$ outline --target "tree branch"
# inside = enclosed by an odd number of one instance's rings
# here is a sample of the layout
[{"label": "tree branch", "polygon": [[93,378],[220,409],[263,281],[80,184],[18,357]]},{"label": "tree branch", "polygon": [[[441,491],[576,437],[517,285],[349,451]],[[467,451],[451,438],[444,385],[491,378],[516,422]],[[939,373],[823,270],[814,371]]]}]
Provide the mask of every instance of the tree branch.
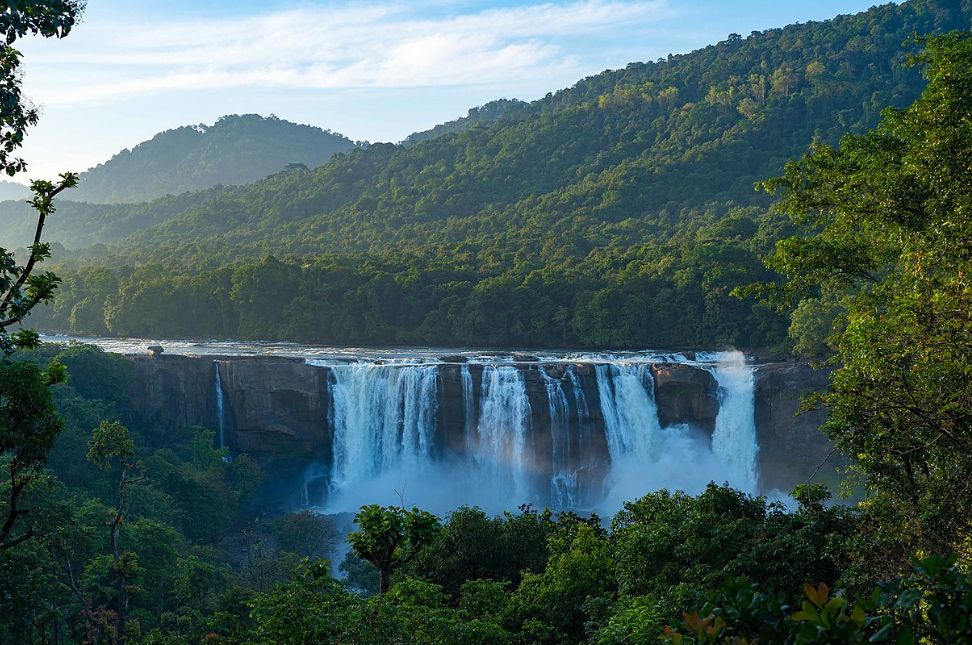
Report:
[{"label": "tree branch", "polygon": [[[32,203],[38,212],[38,219],[30,256],[15,284],[8,289],[0,306],[0,312],[5,312],[10,305],[15,294],[19,292],[28,279],[39,258],[37,248],[40,244],[47,216],[53,212],[52,199],[66,189],[76,185],[76,179],[72,174],[62,175],[62,181],[48,193],[36,196]],[[15,321],[5,321],[1,326],[6,327]],[[24,315],[20,315],[17,320],[22,319]]]},{"label": "tree branch", "polygon": [[15,472],[12,465],[10,470],[11,488],[9,499],[10,503],[6,520],[0,530],[0,550],[5,550],[13,547],[29,539],[33,536],[33,531],[31,527],[28,528],[25,534],[11,541],[7,541],[7,538],[12,531],[18,517],[30,514],[28,509],[18,509],[17,505],[19,497],[28,482],[26,478],[19,481],[16,480]]}]

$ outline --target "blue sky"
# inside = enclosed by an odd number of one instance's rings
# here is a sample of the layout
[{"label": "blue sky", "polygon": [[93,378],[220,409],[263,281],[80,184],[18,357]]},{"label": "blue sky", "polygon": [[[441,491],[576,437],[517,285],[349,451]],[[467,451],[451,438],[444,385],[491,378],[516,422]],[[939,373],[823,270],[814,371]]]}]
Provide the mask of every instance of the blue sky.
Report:
[{"label": "blue sky", "polygon": [[419,1],[327,2],[271,0],[206,1],[90,0],[83,23],[64,41],[33,39],[18,42],[25,55],[25,93],[42,108],[42,121],[28,136],[24,150],[33,177],[46,177],[64,170],[83,170],[165,129],[187,124],[210,123],[228,113],[261,113],[328,128],[357,140],[392,141],[464,114],[467,109],[500,97],[534,99],[601,70],[699,48],[728,36],[864,10],[875,3],[853,0],[583,0]]}]

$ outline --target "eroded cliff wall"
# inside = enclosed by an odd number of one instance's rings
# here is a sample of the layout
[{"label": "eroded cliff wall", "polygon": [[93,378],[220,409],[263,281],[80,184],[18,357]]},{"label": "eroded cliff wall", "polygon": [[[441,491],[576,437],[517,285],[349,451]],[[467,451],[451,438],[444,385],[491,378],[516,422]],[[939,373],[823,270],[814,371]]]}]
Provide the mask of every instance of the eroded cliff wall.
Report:
[{"label": "eroded cliff wall", "polygon": [[[226,445],[234,452],[246,452],[258,460],[271,477],[296,478],[312,461],[326,463],[332,452],[332,368],[308,364],[300,359],[261,357],[191,357],[162,355],[130,357],[137,370],[129,391],[132,406],[128,413],[153,426],[164,436],[165,428],[199,425],[217,430],[222,422]],[[525,361],[515,365],[521,373],[530,412],[529,450],[537,457],[531,467],[547,472],[555,466],[558,423],[578,437],[568,444],[570,454],[558,457],[572,464],[585,464],[583,476],[593,481],[604,478],[610,459],[606,442],[595,363],[572,364]],[[818,429],[825,415],[819,411],[797,415],[803,395],[826,387],[826,375],[797,362],[760,365],[755,372],[754,404],[758,449],[759,491],[787,490],[807,479],[831,453],[830,444]],[[709,370],[682,363],[653,363],[650,373],[658,419],[663,428],[682,424],[712,434],[720,406],[718,383]],[[434,452],[439,455],[459,454],[468,447],[468,407],[478,405],[478,395],[470,403],[468,389],[481,393],[484,365],[458,362],[438,364],[435,444]],[[573,394],[563,397],[561,419],[552,419],[551,392],[558,387]],[[223,395],[222,421],[217,406],[217,368]]]}]

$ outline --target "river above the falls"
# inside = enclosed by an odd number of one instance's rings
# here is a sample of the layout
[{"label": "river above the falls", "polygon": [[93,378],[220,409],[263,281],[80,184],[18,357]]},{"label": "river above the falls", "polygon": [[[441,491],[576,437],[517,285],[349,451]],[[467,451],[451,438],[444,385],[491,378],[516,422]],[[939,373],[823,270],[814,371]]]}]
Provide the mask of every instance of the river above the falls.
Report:
[{"label": "river above the falls", "polygon": [[314,361],[357,362],[376,362],[397,364],[451,362],[490,363],[585,363],[630,362],[716,364],[727,352],[715,351],[631,350],[478,349],[465,347],[356,347],[313,345],[281,341],[204,340],[97,337],[78,336],[59,334],[41,334],[42,342],[66,344],[74,342],[92,345],[108,352],[131,355],[148,354],[151,346],[162,346],[166,354],[200,357],[276,357],[302,359]]}]

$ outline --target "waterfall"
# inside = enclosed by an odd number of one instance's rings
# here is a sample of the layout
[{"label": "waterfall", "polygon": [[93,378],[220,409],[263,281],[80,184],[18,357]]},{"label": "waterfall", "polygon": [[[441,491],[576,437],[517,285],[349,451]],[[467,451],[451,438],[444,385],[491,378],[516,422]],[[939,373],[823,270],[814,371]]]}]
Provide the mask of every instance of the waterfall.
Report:
[{"label": "waterfall", "polygon": [[[360,349],[301,346],[297,344],[169,342],[166,352],[203,357],[202,370],[212,361],[214,384],[199,383],[214,395],[216,441],[222,450],[247,432],[261,443],[283,437],[282,453],[295,460],[305,457],[308,446],[323,446],[308,459],[292,498],[336,512],[356,511],[361,504],[407,502],[445,513],[464,503],[499,512],[525,502],[601,512],[618,509],[619,503],[661,488],[699,492],[710,480],[723,481],[748,492],[759,492],[757,431],[755,425],[755,370],[739,352],[618,352],[548,352],[541,356],[438,349]],[[678,399],[660,401],[675,423],[662,429],[658,418],[652,364],[675,363],[711,373],[717,384],[718,410],[711,435],[703,426],[712,419],[693,408],[699,399],[710,395],[711,380],[694,378],[662,389]],[[224,388],[222,377],[229,355],[299,358],[323,371],[325,392],[293,386],[292,371],[277,379],[278,362],[249,361],[239,374],[235,365]],[[105,341],[108,351],[135,351],[144,341]],[[191,421],[213,424],[210,402],[191,412]],[[319,410],[320,432],[307,417],[308,410]],[[462,419],[458,401],[441,401],[444,393],[461,398]]]},{"label": "waterfall", "polygon": [[225,424],[224,401],[224,397],[219,366],[219,362],[214,360],[213,362],[215,373],[215,399],[217,418],[218,444],[218,448],[222,449],[226,446],[225,441]]},{"label": "waterfall", "polygon": [[[529,461],[526,451],[526,440],[530,422],[531,408],[526,393],[525,382],[521,371],[513,365],[499,365],[491,364],[484,367],[482,379],[480,413],[477,428],[478,446],[476,458],[491,484],[504,496],[516,504],[526,502],[529,495],[527,469]],[[509,482],[509,486],[504,486],[504,482]]]},{"label": "waterfall", "polygon": [[712,438],[712,450],[715,456],[726,468],[729,484],[746,492],[756,493],[758,480],[757,467],[758,449],[755,422],[755,379],[754,368],[746,364],[744,356],[739,352],[729,352],[720,356],[719,361],[711,370],[719,386],[718,394],[720,405]]},{"label": "waterfall", "polygon": [[541,368],[540,372],[543,377],[548,401],[548,409],[551,437],[551,448],[552,472],[550,480],[550,499],[555,508],[573,508],[578,505],[577,472],[570,468],[571,444],[570,411],[567,397],[560,380],[547,374],[545,369]]},{"label": "waterfall", "polygon": [[653,445],[658,439],[661,432],[654,397],[650,364],[624,362],[595,366],[601,408],[605,426],[605,435],[612,461],[619,461],[628,456],[646,462],[651,458]]},{"label": "waterfall", "polygon": [[333,462],[332,483],[335,488],[341,489],[379,474],[387,469],[403,465],[419,467],[429,459],[437,407],[437,368],[433,365],[383,365],[362,362],[331,367],[332,376]]},{"label": "waterfall", "polygon": [[[318,457],[318,465],[305,473],[301,498],[311,505],[324,498],[324,506],[335,511],[355,510],[362,503],[399,503],[399,493],[408,484],[407,502],[446,511],[466,503],[497,512],[523,503],[548,504],[554,509],[617,509],[621,502],[661,488],[699,493],[710,480],[725,481],[747,492],[757,491],[754,371],[741,354],[700,354],[690,359],[677,355],[576,356],[527,366],[504,357],[479,357],[455,367],[402,357],[354,362],[311,360],[331,374],[328,381],[330,409],[325,420],[330,432],[330,459]],[[711,372],[718,385],[719,408],[713,435],[684,423],[662,428],[659,421],[652,367],[654,361],[677,362]],[[440,397],[446,390],[462,398],[443,410],[462,408],[462,413],[439,415]],[[584,391],[584,369],[596,380]],[[439,385],[444,378],[453,379],[445,390]],[[438,427],[443,421],[456,427]]]},{"label": "waterfall", "polygon": [[476,441],[475,432],[476,427],[475,424],[476,415],[472,374],[468,362],[462,365],[460,372],[460,377],[463,395],[464,431],[465,442],[467,453],[470,454],[475,450]]},{"label": "waterfall", "polygon": [[577,411],[577,415],[580,420],[587,420],[590,416],[590,412],[580,379],[573,365],[570,365],[567,370],[568,377],[571,383],[571,387],[574,398]]}]

